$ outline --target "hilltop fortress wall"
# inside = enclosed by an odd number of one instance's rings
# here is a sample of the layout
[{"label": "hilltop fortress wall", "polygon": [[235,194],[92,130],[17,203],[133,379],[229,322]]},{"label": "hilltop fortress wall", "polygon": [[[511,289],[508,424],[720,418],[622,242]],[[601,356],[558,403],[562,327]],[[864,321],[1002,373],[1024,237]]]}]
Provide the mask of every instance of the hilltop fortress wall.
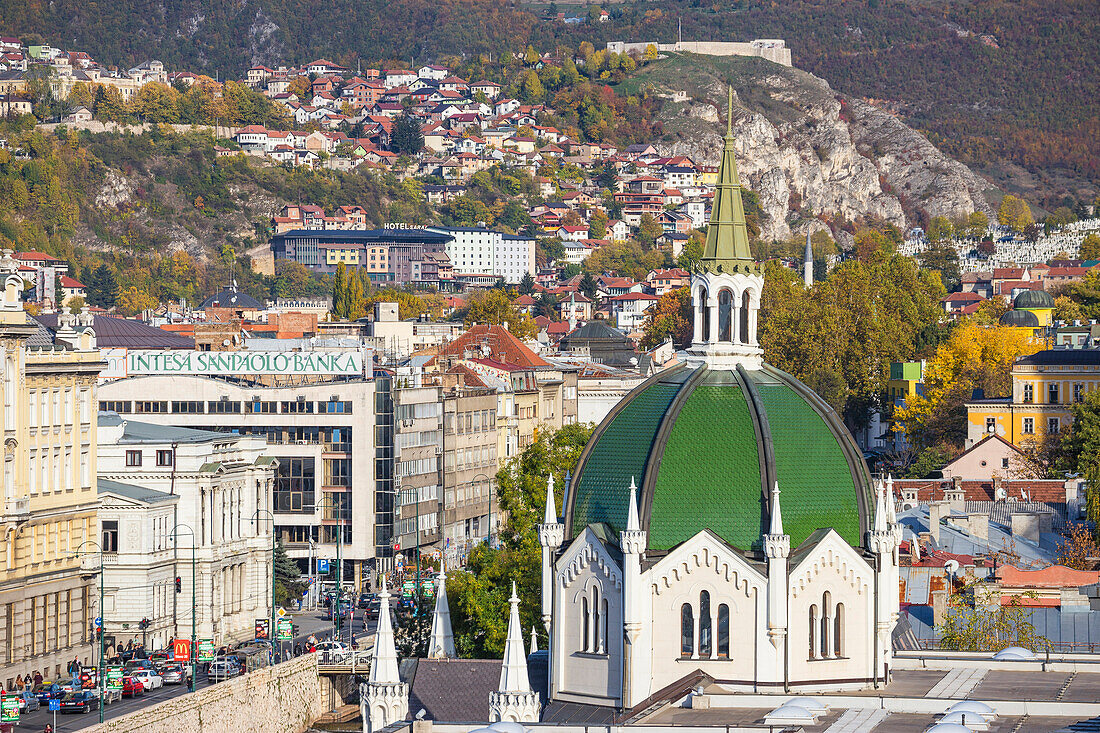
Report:
[{"label": "hilltop fortress wall", "polygon": [[658,52],[688,52],[706,55],[723,56],[752,56],[761,57],[778,64],[790,67],[792,63],[791,51],[782,39],[757,39],[750,42],[686,41],[665,44],[649,42],[632,42],[616,41],[608,42],[606,47],[608,51],[620,54],[627,53],[642,54],[649,45],[654,45]]}]

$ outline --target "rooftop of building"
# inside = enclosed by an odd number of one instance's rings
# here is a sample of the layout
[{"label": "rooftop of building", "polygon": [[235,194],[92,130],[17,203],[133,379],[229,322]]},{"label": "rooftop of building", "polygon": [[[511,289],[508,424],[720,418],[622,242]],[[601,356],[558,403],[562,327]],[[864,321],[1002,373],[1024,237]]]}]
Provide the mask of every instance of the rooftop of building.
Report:
[{"label": "rooftop of building", "polygon": [[171,494],[143,487],[102,478],[97,478],[97,490],[100,495],[109,493],[146,504],[155,504],[173,500],[178,497]]}]

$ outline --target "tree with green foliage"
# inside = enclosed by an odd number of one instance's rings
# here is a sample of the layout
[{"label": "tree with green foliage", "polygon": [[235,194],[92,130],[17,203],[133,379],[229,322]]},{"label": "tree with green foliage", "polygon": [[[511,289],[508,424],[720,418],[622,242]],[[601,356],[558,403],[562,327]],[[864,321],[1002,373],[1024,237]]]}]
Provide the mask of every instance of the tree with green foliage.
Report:
[{"label": "tree with green foliage", "polygon": [[333,282],[331,311],[339,320],[348,320],[348,315],[350,311],[348,300],[348,289],[349,291],[347,268],[344,262],[340,262],[337,267]]},{"label": "tree with green foliage", "polygon": [[591,425],[572,424],[555,431],[539,431],[534,441],[518,456],[505,463],[496,476],[496,495],[505,521],[500,531],[499,549],[491,549],[481,544],[469,556],[466,569],[448,575],[447,588],[455,641],[460,657],[499,658],[502,653],[507,631],[511,583],[515,581],[520,599],[521,622],[524,628],[540,627],[541,549],[537,539],[537,527],[544,514],[548,478],[552,475],[555,481],[555,501],[559,514],[563,513],[565,475],[573,470],[592,432]]},{"label": "tree with green foliage", "polygon": [[662,343],[667,339],[671,339],[677,348],[686,348],[691,344],[693,321],[691,306],[690,287],[682,287],[663,294],[654,306],[647,311],[643,329],[644,335],[639,345],[644,349],[651,349]]},{"label": "tree with green foliage", "polygon": [[536,333],[535,324],[531,318],[517,309],[506,291],[497,287],[489,290],[477,291],[469,296],[465,312],[464,321],[467,325],[474,324],[506,324],[509,331],[519,339],[523,340],[533,337]]},{"label": "tree with green foliage", "polygon": [[586,271],[583,274],[578,284],[578,289],[581,293],[594,302],[596,301],[598,297],[596,280],[591,273]]},{"label": "tree with green foliage", "polygon": [[689,272],[695,272],[697,268],[704,251],[705,245],[705,236],[697,230],[692,230],[689,235],[689,239],[682,250],[676,261],[677,266]]},{"label": "tree with green foliage", "polygon": [[347,320],[354,321],[364,317],[366,313],[365,308],[364,288],[362,279],[358,269],[348,274],[347,296],[346,296],[348,311]]},{"label": "tree with green foliage", "polygon": [[937,271],[940,275],[941,280],[947,292],[953,292],[960,286],[961,278],[957,252],[949,239],[942,238],[931,240],[927,248],[918,254],[918,261],[923,269]]},{"label": "tree with green foliage", "polygon": [[424,146],[424,138],[418,120],[406,112],[397,118],[394,123],[389,145],[394,152],[403,155],[414,155],[420,152]]},{"label": "tree with green foliage", "polygon": [[121,290],[113,272],[107,265],[101,264],[93,272],[86,286],[88,301],[93,305],[107,309],[113,308],[118,302]]},{"label": "tree with green foliage", "polygon": [[1079,257],[1084,260],[1100,260],[1100,236],[1095,233],[1091,233],[1082,240],[1079,252]]},{"label": "tree with green foliage", "polygon": [[652,214],[644,213],[641,218],[637,235],[638,241],[647,248],[653,248],[656,244],[657,237],[660,237],[664,230],[656,221]]},{"label": "tree with green foliage", "polygon": [[282,542],[278,540],[274,553],[274,593],[276,605],[286,607],[293,601],[301,598],[308,584],[300,581],[301,571],[295,562],[290,559]]},{"label": "tree with green foliage", "polygon": [[921,451],[913,462],[906,470],[904,476],[908,478],[923,479],[931,477],[933,473],[939,471],[953,458],[957,455],[957,451],[953,446],[942,444],[936,444],[928,447]]},{"label": "tree with green foliage", "polygon": [[535,288],[535,282],[533,277],[529,272],[525,272],[518,286],[518,290],[520,294],[529,294],[533,292]]}]

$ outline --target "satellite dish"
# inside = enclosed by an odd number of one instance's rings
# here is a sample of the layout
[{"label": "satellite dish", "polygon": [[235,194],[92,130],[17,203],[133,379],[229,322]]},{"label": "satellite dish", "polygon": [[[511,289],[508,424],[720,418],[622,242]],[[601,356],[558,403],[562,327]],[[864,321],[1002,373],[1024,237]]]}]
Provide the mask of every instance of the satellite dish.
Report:
[{"label": "satellite dish", "polygon": [[953,579],[959,570],[960,566],[959,562],[953,559],[945,562],[944,568],[946,573],[949,577]]}]

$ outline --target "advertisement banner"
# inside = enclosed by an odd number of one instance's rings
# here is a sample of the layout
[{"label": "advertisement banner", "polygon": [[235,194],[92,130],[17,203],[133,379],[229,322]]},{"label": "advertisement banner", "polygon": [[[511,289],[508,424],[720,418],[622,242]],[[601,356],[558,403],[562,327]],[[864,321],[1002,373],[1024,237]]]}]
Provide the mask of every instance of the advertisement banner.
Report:
[{"label": "advertisement banner", "polygon": [[126,372],[128,376],[141,375],[203,375],[232,376],[242,374],[314,375],[359,376],[363,374],[364,354],[358,351],[307,351],[299,352],[265,351],[212,352],[192,350],[129,350],[126,354]]},{"label": "advertisement banner", "polygon": [[290,617],[277,619],[276,626],[276,631],[277,633],[276,640],[281,642],[284,641],[293,641],[293,623]]},{"label": "advertisement banner", "polygon": [[214,644],[213,639],[199,639],[197,645],[197,661],[202,662],[211,662],[215,657]]},{"label": "advertisement banner", "polygon": [[105,679],[107,688],[121,690],[123,686],[123,666],[108,666],[106,669],[106,674]]},{"label": "advertisement banner", "polygon": [[173,661],[178,662],[190,662],[190,640],[186,639],[177,639],[173,641]]},{"label": "advertisement banner", "polygon": [[270,639],[270,619],[265,618],[263,619],[256,619],[255,624],[255,639]]},{"label": "advertisement banner", "polygon": [[19,697],[16,695],[3,695],[0,699],[0,722],[9,723],[18,723],[20,718],[20,710]]}]

